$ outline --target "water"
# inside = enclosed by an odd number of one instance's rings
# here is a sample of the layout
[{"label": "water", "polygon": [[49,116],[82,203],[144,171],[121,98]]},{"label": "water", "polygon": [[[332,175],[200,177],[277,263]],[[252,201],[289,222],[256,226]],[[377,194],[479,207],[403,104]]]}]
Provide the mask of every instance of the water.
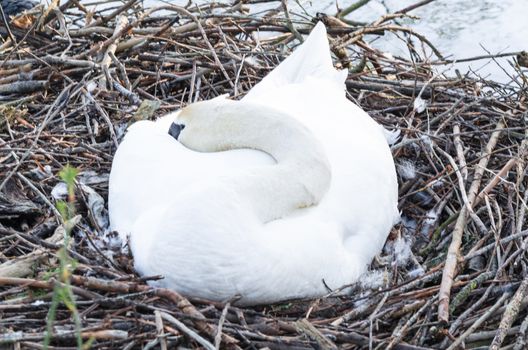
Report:
[{"label": "water", "polygon": [[[478,1],[456,0],[437,0],[410,13],[419,16],[420,20],[407,20],[403,22],[426,36],[445,56],[458,59],[503,52],[514,52],[528,49],[528,24],[524,16],[528,13],[528,0],[482,0]],[[501,67],[490,59],[455,65],[463,73],[469,69],[477,72],[480,76],[503,82],[509,82],[508,74],[514,74],[514,70],[508,61],[512,61],[512,57],[497,59]],[[417,1],[386,0],[386,1],[372,1],[358,12],[358,16],[367,16],[376,17],[385,13],[387,8],[392,12],[412,4]],[[383,48],[392,51],[398,48],[389,47]]]},{"label": "water", "polygon": [[[437,0],[409,13],[419,17],[419,19],[401,19],[400,23],[410,27],[423,34],[447,57],[453,59],[466,58],[481,55],[528,50],[528,24],[525,18],[528,13],[528,0],[481,0],[477,1],[457,0]],[[510,65],[512,58],[497,59],[502,68],[490,59],[458,64],[450,68],[458,68],[463,74],[470,69],[483,77],[506,83],[510,80],[507,74],[513,74],[514,70]],[[348,18],[358,21],[367,22],[373,21],[385,14],[397,11],[417,2],[419,0],[371,0],[368,4],[351,14]],[[324,12],[330,14],[336,14],[336,0],[288,0],[291,10],[302,12],[297,3],[301,3],[305,10],[311,14],[318,12]],[[389,52],[395,55],[407,55],[406,49],[401,40],[394,40],[394,35],[386,35],[383,39],[376,38],[372,44],[379,49]],[[161,4],[161,0],[144,0],[146,5],[156,5]],[[343,7],[358,0],[341,0],[337,2]],[[174,0],[168,1],[180,5],[186,5],[188,0]],[[211,0],[194,0],[195,3],[211,2]],[[278,6],[281,2],[274,2],[272,6]]]}]

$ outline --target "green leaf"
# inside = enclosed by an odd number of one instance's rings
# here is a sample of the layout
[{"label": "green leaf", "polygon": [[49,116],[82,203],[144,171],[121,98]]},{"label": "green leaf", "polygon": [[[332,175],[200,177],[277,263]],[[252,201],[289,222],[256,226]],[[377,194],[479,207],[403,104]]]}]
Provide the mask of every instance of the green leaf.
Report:
[{"label": "green leaf", "polygon": [[59,173],[59,177],[69,186],[73,186],[75,182],[75,178],[76,178],[79,172],[79,170],[78,169],[67,164]]}]

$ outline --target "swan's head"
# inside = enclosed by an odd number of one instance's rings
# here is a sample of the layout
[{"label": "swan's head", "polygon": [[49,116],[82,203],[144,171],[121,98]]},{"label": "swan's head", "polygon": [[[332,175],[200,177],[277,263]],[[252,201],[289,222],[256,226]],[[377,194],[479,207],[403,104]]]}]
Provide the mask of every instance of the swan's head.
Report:
[{"label": "swan's head", "polygon": [[194,103],[182,109],[176,117],[169,130],[169,134],[185,146],[193,150],[201,152],[214,152],[229,149],[234,147],[233,140],[237,137],[234,135],[241,134],[244,123],[246,113],[240,113],[241,106],[241,102],[229,100],[222,98],[216,98],[211,100]]}]

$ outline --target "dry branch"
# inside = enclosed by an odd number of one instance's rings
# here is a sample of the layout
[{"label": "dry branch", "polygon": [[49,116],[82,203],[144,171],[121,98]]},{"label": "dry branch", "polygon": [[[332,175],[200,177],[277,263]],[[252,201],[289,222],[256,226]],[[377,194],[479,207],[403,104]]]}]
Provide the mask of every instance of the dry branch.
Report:
[{"label": "dry branch", "polygon": [[467,223],[470,211],[473,211],[473,207],[478,193],[484,172],[504,126],[502,120],[499,120],[483,152],[481,159],[477,165],[473,175],[473,181],[468,191],[467,202],[462,206],[452,234],[451,243],[448,250],[446,260],[443,271],[439,294],[438,319],[443,322],[448,322],[449,318],[449,308],[451,288],[455,277],[460,255],[460,249],[462,242],[462,236]]}]

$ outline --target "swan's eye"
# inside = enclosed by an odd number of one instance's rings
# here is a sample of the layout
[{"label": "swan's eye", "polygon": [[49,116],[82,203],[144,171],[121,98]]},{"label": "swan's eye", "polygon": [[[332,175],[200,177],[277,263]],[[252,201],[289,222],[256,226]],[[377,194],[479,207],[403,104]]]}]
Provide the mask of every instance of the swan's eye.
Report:
[{"label": "swan's eye", "polygon": [[181,124],[172,123],[171,125],[168,133],[177,140],[179,136],[181,131],[185,128],[185,125]]}]

